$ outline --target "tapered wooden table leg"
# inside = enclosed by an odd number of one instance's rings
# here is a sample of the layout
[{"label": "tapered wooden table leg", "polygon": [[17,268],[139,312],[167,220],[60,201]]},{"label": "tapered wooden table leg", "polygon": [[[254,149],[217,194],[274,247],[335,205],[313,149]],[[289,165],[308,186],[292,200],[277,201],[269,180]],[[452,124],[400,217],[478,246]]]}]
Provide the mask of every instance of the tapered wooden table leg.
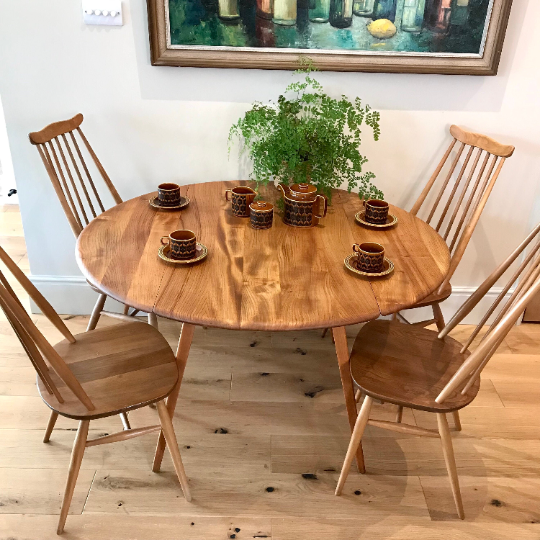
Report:
[{"label": "tapered wooden table leg", "polygon": [[[172,421],[177,401],[185,368],[187,361],[192,341],[195,326],[187,323],[183,323],[177,350],[176,357],[179,373],[178,381],[174,389],[167,399],[167,409]],[[165,439],[163,433],[160,433],[154,459],[152,470],[159,473],[164,453],[165,447]]]},{"label": "tapered wooden table leg", "polygon": [[[351,432],[353,432],[357,417],[357,410],[352,377],[350,371],[350,357],[348,347],[345,327],[337,327],[332,329],[335,345],[341,379],[345,400]],[[362,444],[360,442],[356,455],[358,469],[360,473],[365,473],[365,468]]]}]

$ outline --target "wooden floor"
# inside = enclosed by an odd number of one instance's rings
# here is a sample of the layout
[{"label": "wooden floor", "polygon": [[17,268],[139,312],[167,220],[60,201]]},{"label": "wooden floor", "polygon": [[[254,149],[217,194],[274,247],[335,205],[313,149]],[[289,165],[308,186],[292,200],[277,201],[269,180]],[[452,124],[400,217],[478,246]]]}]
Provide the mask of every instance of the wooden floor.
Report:
[{"label": "wooden floor", "polygon": [[[271,334],[197,329],[174,421],[193,496],[192,504],[183,499],[168,453],[160,474],[150,472],[156,435],[87,449],[64,535],[68,539],[125,540],[266,539],[280,540],[351,539],[539,540],[540,534],[540,325],[523,325],[514,329],[486,370],[479,396],[462,414],[463,431],[453,436],[466,514],[465,523],[457,519],[439,441],[403,435],[368,427],[365,444],[367,475],[350,474],[341,499],[333,494],[350,435],[332,342],[315,331]],[[0,540],[53,540],[77,423],[60,418],[49,444],[41,443],[49,412],[37,394],[33,370],[4,318],[0,323]],[[28,266],[18,211],[12,208],[0,214],[0,244],[27,270]],[[133,427],[157,422],[157,411],[148,408],[130,414]],[[404,421],[435,429],[437,421],[428,414],[406,411]],[[120,420],[114,418],[90,424],[95,435],[120,429]],[[174,346],[180,325],[160,319],[161,329]],[[60,339],[58,333],[40,315],[33,318],[52,341]],[[84,331],[87,317],[65,317],[72,332]],[[394,408],[380,405],[374,408],[380,419],[394,419]],[[468,328],[460,326],[454,334],[466,335]],[[350,328],[351,338],[358,329]]]}]

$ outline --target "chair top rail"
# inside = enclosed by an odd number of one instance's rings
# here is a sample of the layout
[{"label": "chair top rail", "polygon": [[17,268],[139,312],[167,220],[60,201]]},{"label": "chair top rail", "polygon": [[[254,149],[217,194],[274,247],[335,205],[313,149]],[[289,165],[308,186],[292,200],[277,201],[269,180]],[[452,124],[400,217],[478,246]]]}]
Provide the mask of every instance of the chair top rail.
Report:
[{"label": "chair top rail", "polygon": [[511,157],[515,151],[515,147],[511,145],[507,145],[500,143],[492,138],[482,134],[472,132],[459,127],[453,124],[450,128],[450,132],[453,137],[464,144],[483,149],[493,155],[506,158]]},{"label": "chair top rail", "polygon": [[82,114],[78,113],[72,119],[52,123],[39,131],[30,133],[29,136],[30,142],[34,145],[43,144],[50,141],[54,138],[77,129],[81,124],[84,118]]}]

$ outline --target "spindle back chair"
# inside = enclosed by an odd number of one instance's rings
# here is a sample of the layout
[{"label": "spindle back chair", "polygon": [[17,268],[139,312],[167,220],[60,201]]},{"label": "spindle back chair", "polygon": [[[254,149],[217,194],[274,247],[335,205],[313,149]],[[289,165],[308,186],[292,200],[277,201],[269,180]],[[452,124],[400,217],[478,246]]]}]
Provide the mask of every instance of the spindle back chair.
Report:
[{"label": "spindle back chair", "polygon": [[[74,445],[58,527],[59,534],[63,531],[83,456],[86,447],[121,441],[154,432],[161,432],[171,453],[174,466],[186,499],[190,501],[190,493],[170,415],[164,400],[177,386],[179,379],[179,364],[164,337],[153,327],[127,317],[130,322],[87,332],[74,336],[50,304],[11,259],[0,246],[0,259],[51,322],[66,338],[54,346],[44,337],[23,307],[2,271],[0,271],[0,306],[21,343],[38,375],[38,386],[42,399],[53,412],[44,442],[48,442],[50,434],[59,414],[80,421]],[[126,430],[87,441],[89,424],[91,420],[120,414],[156,403],[160,420],[159,425]]]},{"label": "spindle back chair", "polygon": [[79,113],[69,120],[52,123],[40,131],[29,134],[30,142],[36,146],[73,232],[77,237],[90,220],[106,210],[90,172],[90,168],[82,150],[89,156],[113,199],[116,204],[123,202],[120,196],[80,127],[83,121],[83,115]]},{"label": "spindle back chair", "polygon": [[438,303],[449,297],[451,293],[450,280],[460,263],[474,231],[507,158],[513,155],[515,147],[510,145],[504,145],[482,134],[474,133],[452,125],[449,130],[453,140],[411,210],[412,215],[425,214],[425,221],[433,226],[441,235],[448,244],[451,255],[450,267],[447,275],[437,291],[413,307],[433,306],[434,319],[423,322],[424,326],[435,322],[440,331],[444,326],[444,319]]},{"label": "spindle back chair", "polygon": [[[30,141],[37,149],[74,235],[78,237],[85,226],[94,218],[106,210],[91,172],[93,168],[116,204],[123,203],[122,199],[81,129],[83,115],[79,113],[70,119],[53,123],[41,130],[29,134]],[[93,330],[97,324],[108,296],[91,284],[90,285],[99,295],[88,324],[88,330]],[[157,317],[153,314],[148,314],[149,323],[157,327]],[[125,306],[124,314],[128,314],[130,306]],[[134,310],[130,315],[136,315],[138,310]]]},{"label": "spindle back chair", "polygon": [[[358,416],[336,491],[337,496],[341,493],[352,462],[360,444],[365,428],[368,424],[389,430],[417,435],[441,438],[445,460],[459,517],[463,518],[464,514],[447,415],[469,405],[478,393],[481,373],[513,326],[519,319],[530,301],[540,290],[540,223],[505,261],[480,285],[474,294],[464,303],[440,333],[413,325],[405,325],[392,321],[375,321],[363,326],[356,339],[351,356],[351,374],[365,398]],[[369,420],[369,416],[373,398],[405,407],[437,413],[438,432],[401,423],[401,417],[394,422]],[[479,303],[493,286],[516,261],[519,257],[523,258],[501,291],[463,345],[448,335]],[[491,324],[473,351],[468,350],[475,339],[492,316]]]}]

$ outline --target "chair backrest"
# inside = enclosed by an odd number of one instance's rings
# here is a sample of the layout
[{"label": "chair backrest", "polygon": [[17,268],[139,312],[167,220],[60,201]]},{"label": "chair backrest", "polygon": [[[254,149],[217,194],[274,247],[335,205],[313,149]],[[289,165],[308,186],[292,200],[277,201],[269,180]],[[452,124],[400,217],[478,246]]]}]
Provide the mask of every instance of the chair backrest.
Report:
[{"label": "chair backrest", "polygon": [[[76,237],[89,222],[89,214],[93,219],[100,213],[105,211],[103,204],[76,136],[77,134],[86,152],[90,156],[116,204],[123,202],[114,186],[82,131],[80,127],[83,120],[83,114],[77,114],[71,119],[50,124],[40,131],[29,134],[30,142],[36,146],[71,227]],[[96,214],[95,206],[99,207]]]},{"label": "chair backrest", "polygon": [[[468,340],[463,346],[461,353],[466,351],[490,317],[499,307],[499,311],[477,347],[465,361],[437,398],[437,402],[441,403],[457,390],[461,389],[461,393],[466,393],[480,375],[486,365],[513,326],[523,313],[528,303],[540,289],[540,223],[508,258],[486,279],[469,299],[464,303],[451,320],[439,334],[439,338],[443,338],[469,314],[496,282],[516,260],[521,254],[525,256],[502,290],[474,330]],[[503,300],[514,284],[515,286],[508,299],[504,303]]]},{"label": "chair backrest", "polygon": [[[57,398],[60,403],[65,402],[51,376],[49,366],[53,369],[66,385],[88,410],[96,409],[90,399],[75,376],[64,361],[38,329],[24,308],[2,272],[0,270],[0,306],[25,350],[32,364],[49,393]],[[0,259],[55,327],[73,344],[76,340],[55,310],[0,246]],[[45,362],[44,358],[48,361],[49,365]]]},{"label": "chair backrest", "polygon": [[[449,245],[451,256],[450,269],[439,290],[444,290],[459,264],[506,159],[511,156],[515,150],[514,146],[501,144],[487,136],[467,131],[452,124],[449,131],[453,138],[448,149],[411,210],[412,215],[416,215],[424,207],[428,212],[426,222],[432,225]],[[442,181],[438,192],[435,192],[435,183],[440,176]],[[457,152],[451,160],[450,157],[457,144]],[[444,168],[446,174],[441,175]],[[463,154],[464,158],[460,165]]]}]

